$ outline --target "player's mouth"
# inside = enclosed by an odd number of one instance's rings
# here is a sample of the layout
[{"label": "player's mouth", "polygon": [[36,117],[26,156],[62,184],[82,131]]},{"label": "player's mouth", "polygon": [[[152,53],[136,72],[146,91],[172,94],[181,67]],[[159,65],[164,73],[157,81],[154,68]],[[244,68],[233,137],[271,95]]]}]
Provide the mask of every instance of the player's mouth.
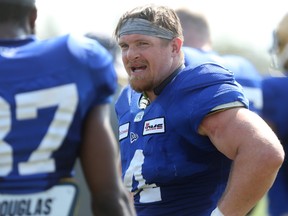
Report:
[{"label": "player's mouth", "polygon": [[131,67],[132,72],[135,73],[144,72],[142,71],[146,70],[147,66],[140,66],[136,67]]}]

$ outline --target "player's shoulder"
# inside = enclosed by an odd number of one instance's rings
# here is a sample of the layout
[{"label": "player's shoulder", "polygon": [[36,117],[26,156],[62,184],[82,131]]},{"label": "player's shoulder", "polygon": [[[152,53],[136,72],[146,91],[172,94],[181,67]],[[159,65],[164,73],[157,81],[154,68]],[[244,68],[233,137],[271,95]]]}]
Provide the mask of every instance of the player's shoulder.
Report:
[{"label": "player's shoulder", "polygon": [[96,60],[99,63],[108,64],[106,63],[111,63],[112,59],[112,57],[106,49],[97,41],[89,38],[84,35],[80,34],[64,34],[66,35],[61,35],[56,37],[44,40],[41,42],[43,46],[45,46],[47,51],[50,50],[56,51],[59,53],[67,52],[67,54],[72,56],[77,59],[81,61],[86,62],[90,59]]},{"label": "player's shoulder", "polygon": [[176,86],[179,88],[187,89],[188,88],[200,88],[224,82],[234,82],[235,80],[233,74],[228,70],[222,66],[218,64],[214,63],[203,63],[205,64],[201,64],[194,66],[189,66],[184,68],[179,74],[175,80]]},{"label": "player's shoulder", "polygon": [[108,60],[109,62],[112,61],[112,57],[110,54],[97,40],[91,39],[83,35],[75,34],[71,34],[67,36],[67,44],[68,48],[73,55],[79,58],[97,58],[101,62]]}]

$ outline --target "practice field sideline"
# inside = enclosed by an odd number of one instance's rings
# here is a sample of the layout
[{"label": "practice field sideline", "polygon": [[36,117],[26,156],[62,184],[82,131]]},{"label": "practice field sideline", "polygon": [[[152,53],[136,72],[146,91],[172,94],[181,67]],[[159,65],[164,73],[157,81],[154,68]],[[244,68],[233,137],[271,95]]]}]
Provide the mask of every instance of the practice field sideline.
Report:
[{"label": "practice field sideline", "polygon": [[252,216],[268,216],[267,209],[267,197],[265,196],[256,207],[256,208],[253,213]]}]

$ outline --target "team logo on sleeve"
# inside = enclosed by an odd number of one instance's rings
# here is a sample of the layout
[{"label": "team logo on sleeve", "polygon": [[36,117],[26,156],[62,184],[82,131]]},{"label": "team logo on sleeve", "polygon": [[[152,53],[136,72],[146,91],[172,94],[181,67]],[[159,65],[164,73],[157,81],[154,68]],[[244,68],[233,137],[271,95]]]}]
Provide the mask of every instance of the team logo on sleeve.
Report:
[{"label": "team logo on sleeve", "polygon": [[137,140],[138,138],[138,134],[131,132],[130,135],[130,142],[131,144]]},{"label": "team logo on sleeve", "polygon": [[128,137],[129,127],[129,123],[125,123],[127,124],[120,125],[119,128],[119,140],[121,140],[127,137]]},{"label": "team logo on sleeve", "polygon": [[153,134],[160,133],[164,133],[165,131],[165,129],[164,118],[155,118],[157,119],[148,120],[150,121],[145,121],[144,126],[143,135]]}]

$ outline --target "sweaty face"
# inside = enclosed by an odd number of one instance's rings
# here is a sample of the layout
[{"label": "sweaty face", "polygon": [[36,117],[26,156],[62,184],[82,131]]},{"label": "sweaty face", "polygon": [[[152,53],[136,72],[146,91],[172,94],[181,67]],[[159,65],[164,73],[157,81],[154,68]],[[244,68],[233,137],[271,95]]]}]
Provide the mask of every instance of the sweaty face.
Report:
[{"label": "sweaty face", "polygon": [[173,48],[170,42],[166,40],[151,36],[142,35],[138,34],[132,34],[130,35],[124,35],[120,37],[119,42],[122,52],[122,60],[129,77],[129,81],[131,86],[135,91],[142,92],[147,92],[151,91],[161,83],[164,79],[170,75],[172,68],[173,57],[172,59]]}]

